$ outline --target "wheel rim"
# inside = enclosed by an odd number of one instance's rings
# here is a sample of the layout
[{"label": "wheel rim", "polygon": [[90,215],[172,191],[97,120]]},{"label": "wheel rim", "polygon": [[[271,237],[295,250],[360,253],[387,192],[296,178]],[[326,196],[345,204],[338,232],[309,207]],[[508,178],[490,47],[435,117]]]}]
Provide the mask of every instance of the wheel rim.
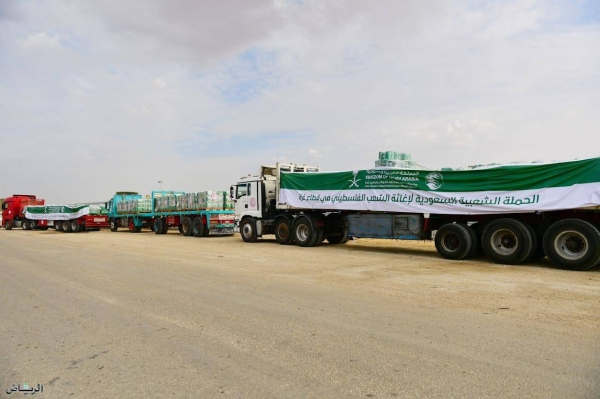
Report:
[{"label": "wheel rim", "polygon": [[589,245],[588,241],[585,236],[575,231],[564,231],[557,236],[554,243],[555,250],[564,258],[571,260],[577,260],[583,258],[588,253]]},{"label": "wheel rim", "polygon": [[518,237],[511,231],[507,229],[501,229],[494,232],[491,238],[492,248],[498,253],[504,255],[511,255],[517,250],[519,242]]},{"label": "wheel rim", "polygon": [[245,223],[242,229],[242,233],[244,234],[244,237],[249,238],[251,237],[253,233],[253,229],[250,223]]},{"label": "wheel rim", "polygon": [[442,245],[446,251],[450,252],[454,252],[459,249],[461,243],[460,239],[456,234],[452,233],[445,234],[442,240]]},{"label": "wheel rim", "polygon": [[280,238],[283,239],[287,239],[289,236],[289,228],[287,224],[285,223],[280,223],[277,229],[277,233]]},{"label": "wheel rim", "polygon": [[74,221],[72,222],[71,223],[71,230],[75,231],[76,230],[78,229],[78,224]]},{"label": "wheel rim", "polygon": [[303,224],[300,224],[296,230],[298,239],[303,242],[306,241],[307,241],[309,234],[309,230],[307,226]]}]

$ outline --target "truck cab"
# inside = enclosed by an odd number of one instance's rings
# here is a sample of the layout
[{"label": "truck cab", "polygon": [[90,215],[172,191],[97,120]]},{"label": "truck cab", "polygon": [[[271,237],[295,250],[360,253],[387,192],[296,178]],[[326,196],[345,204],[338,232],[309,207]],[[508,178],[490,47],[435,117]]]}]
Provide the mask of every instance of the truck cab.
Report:
[{"label": "truck cab", "polygon": [[[120,191],[122,192],[117,192],[105,205],[107,210],[110,224],[110,229],[115,232],[121,224],[121,217],[118,212],[118,204],[123,201],[135,200],[142,199],[142,195],[137,192]],[[126,227],[125,225],[120,227]]]},{"label": "truck cab", "polygon": [[29,205],[44,205],[44,199],[37,199],[35,195],[14,194],[10,197],[6,198],[2,206],[2,219],[3,227],[8,230],[12,229],[14,227],[21,227],[28,230],[38,227],[46,228],[47,224],[46,221],[30,221],[25,218],[25,208]]},{"label": "truck cab", "polygon": [[235,218],[236,228],[240,229],[241,223],[244,219],[252,220],[251,224],[246,223],[246,228],[255,228],[254,234],[258,237],[267,234],[272,234],[273,226],[274,222],[278,215],[284,214],[291,208],[279,201],[279,181],[281,172],[317,172],[320,170],[318,166],[309,166],[305,165],[277,163],[275,166],[261,166],[258,174],[254,175],[242,176],[238,183],[230,187],[230,194],[233,199],[235,206]]}]

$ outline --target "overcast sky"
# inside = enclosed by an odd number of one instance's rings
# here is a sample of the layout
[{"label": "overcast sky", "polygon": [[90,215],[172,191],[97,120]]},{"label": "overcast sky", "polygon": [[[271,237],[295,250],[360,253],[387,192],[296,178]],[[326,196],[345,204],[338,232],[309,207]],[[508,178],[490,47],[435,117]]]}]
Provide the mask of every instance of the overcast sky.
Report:
[{"label": "overcast sky", "polygon": [[15,193],[35,194],[54,204],[108,200],[116,190],[134,190],[145,194],[157,188],[188,191],[225,190],[239,178],[277,160],[318,165],[325,171],[372,168],[380,150],[409,152],[415,161],[428,168],[457,167],[483,163],[544,160],[548,161],[600,156],[600,2],[596,0],[538,1],[430,0],[400,1],[330,0],[102,0],[0,0],[0,198]]}]

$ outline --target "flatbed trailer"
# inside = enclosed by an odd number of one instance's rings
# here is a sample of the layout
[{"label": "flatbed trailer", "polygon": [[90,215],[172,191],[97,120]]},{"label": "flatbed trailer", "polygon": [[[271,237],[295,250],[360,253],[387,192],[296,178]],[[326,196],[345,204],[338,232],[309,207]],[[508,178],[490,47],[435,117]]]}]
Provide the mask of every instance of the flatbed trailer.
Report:
[{"label": "flatbed trailer", "polygon": [[94,205],[85,204],[83,205],[59,205],[27,206],[25,212],[27,219],[40,225],[52,227],[57,231],[69,233],[73,232],[94,231],[109,227],[108,217],[90,209]]},{"label": "flatbed trailer", "polygon": [[234,211],[222,209],[158,210],[157,200],[166,196],[182,196],[187,194],[181,191],[162,191],[152,191],[149,200],[149,211],[119,211],[118,203],[128,201],[143,201],[142,196],[134,192],[121,192],[116,194],[108,203],[110,230],[116,232],[120,228],[126,228],[133,233],[138,233],[145,227],[158,234],[166,234],[170,228],[177,228],[182,235],[187,236],[203,237],[219,235],[234,235]]},{"label": "flatbed trailer", "polygon": [[546,256],[552,263],[565,269],[586,270],[600,265],[600,157],[584,160],[543,164],[510,165],[461,171],[404,170],[397,168],[387,168],[323,173],[316,167],[293,164],[282,164],[261,167],[259,174],[245,176],[231,188],[231,195],[235,198],[236,226],[245,242],[253,242],[264,235],[274,234],[276,241],[283,245],[295,243],[303,247],[319,246],[325,239],[331,244],[342,244],[353,238],[382,238],[402,240],[433,240],[439,254],[446,259],[458,260],[470,258],[483,253],[496,263],[515,265]]}]

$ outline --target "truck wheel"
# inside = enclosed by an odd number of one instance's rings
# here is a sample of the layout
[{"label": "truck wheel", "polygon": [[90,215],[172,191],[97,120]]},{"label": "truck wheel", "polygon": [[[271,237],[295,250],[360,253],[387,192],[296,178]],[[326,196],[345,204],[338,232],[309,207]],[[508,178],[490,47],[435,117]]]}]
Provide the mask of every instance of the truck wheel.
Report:
[{"label": "truck wheel", "polygon": [[533,245],[533,240],[529,231],[523,223],[517,220],[508,218],[501,218],[493,221],[487,225],[483,232],[482,239],[482,245],[485,253],[495,263],[514,265],[522,263],[528,257],[532,251]]},{"label": "truck wheel", "polygon": [[469,259],[473,258],[477,256],[480,250],[480,238],[476,230],[466,224],[463,224],[466,228],[471,237],[471,243],[472,241],[471,249],[464,259]]},{"label": "truck wheel", "polygon": [[62,231],[67,232],[65,233],[70,233],[71,231],[71,227],[69,221],[62,221]]},{"label": "truck wheel", "polygon": [[256,242],[257,240],[256,230],[255,226],[255,222],[253,218],[246,218],[241,221],[240,226],[240,232],[242,239],[246,242]]},{"label": "truck wheel", "polygon": [[313,246],[317,246],[321,245],[325,238],[324,232],[323,230],[319,230],[315,233],[317,233],[317,237]]},{"label": "truck wheel", "polygon": [[5,221],[4,224],[4,228],[7,230],[11,230],[12,228],[12,222],[10,221]]},{"label": "truck wheel", "polygon": [[199,217],[195,217],[192,222],[192,233],[194,237],[202,237],[204,234],[204,226],[202,223],[202,219]]},{"label": "truck wheel", "polygon": [[163,230],[164,228],[163,223],[163,219],[161,218],[156,218],[154,221],[154,230],[155,234],[163,234]]},{"label": "truck wheel", "polygon": [[435,237],[435,246],[439,254],[445,259],[458,260],[463,259],[472,252],[473,245],[472,236],[467,227],[462,224],[457,224],[449,223],[441,226],[437,231]]},{"label": "truck wheel", "polygon": [[21,222],[21,228],[24,230],[29,230],[29,224],[27,220],[25,220]]},{"label": "truck wheel", "polygon": [[332,244],[344,244],[348,242],[349,240],[347,229],[344,228],[341,234],[328,235],[326,238],[329,243]]},{"label": "truck wheel", "polygon": [[180,231],[183,236],[191,236],[192,234],[192,222],[190,218],[188,217],[184,217],[182,222],[181,225],[181,229]]},{"label": "truck wheel", "polygon": [[116,219],[110,219],[110,230],[111,232],[115,232],[118,231],[118,224]]},{"label": "truck wheel", "polygon": [[274,231],[275,237],[277,242],[282,245],[287,245],[293,243],[293,236],[292,231],[291,224],[289,219],[285,217],[281,217],[275,222]]},{"label": "truck wheel", "polygon": [[327,215],[325,219],[325,227],[326,237],[327,241],[331,244],[343,244],[347,243],[349,239],[346,225],[347,221],[347,217],[339,213],[332,213]]},{"label": "truck wheel", "polygon": [[30,230],[34,230],[35,229],[37,224],[36,225],[36,221],[32,220],[30,220],[29,223],[29,228]]},{"label": "truck wheel", "polygon": [[577,219],[566,219],[557,222],[550,226],[544,235],[543,244],[544,249],[547,256],[553,264],[572,270],[585,270],[593,268],[600,263],[600,233],[596,227],[589,222]]},{"label": "truck wheel", "polygon": [[204,225],[203,235],[201,236],[206,237],[208,237],[210,233],[210,229],[208,225]]},{"label": "truck wheel", "polygon": [[80,230],[80,226],[77,222],[76,220],[71,220],[70,223],[70,230],[73,232],[78,232]]},{"label": "truck wheel", "polygon": [[543,238],[538,236],[538,235],[529,223],[523,222],[523,223],[528,230],[532,238],[532,246],[530,252],[524,261],[525,262],[532,260],[539,260],[545,256],[543,249]]},{"label": "truck wheel", "polygon": [[314,230],[312,221],[306,216],[301,216],[296,219],[293,229],[294,235],[294,239],[297,244],[302,247],[307,247],[314,246],[317,239],[318,233]]},{"label": "truck wheel", "polygon": [[54,227],[56,231],[62,231],[62,221],[55,221],[54,223]]},{"label": "truck wheel", "polygon": [[128,228],[131,233],[137,233],[141,231],[141,229],[136,228],[133,218],[128,218]]},{"label": "truck wheel", "polygon": [[142,229],[142,226],[135,226],[134,229],[134,231],[132,232],[136,233],[140,233]]},{"label": "truck wheel", "polygon": [[169,229],[169,225],[167,219],[165,218],[162,219],[163,223],[163,226],[161,234],[167,234]]}]

